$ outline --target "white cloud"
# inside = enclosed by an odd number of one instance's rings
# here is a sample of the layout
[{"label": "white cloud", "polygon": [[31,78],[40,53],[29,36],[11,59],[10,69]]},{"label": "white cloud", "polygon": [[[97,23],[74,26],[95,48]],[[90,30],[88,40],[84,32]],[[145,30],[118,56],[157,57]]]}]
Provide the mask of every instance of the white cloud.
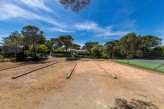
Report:
[{"label": "white cloud", "polygon": [[66,25],[64,23],[57,21],[49,16],[47,15],[48,16],[43,15],[45,16],[39,15],[37,14],[24,9],[20,7],[10,3],[1,3],[0,14],[1,18],[0,16],[0,20],[7,20],[13,18],[18,18],[33,19],[40,20],[46,22],[50,24],[52,24],[59,27],[65,27]]},{"label": "white cloud", "polygon": [[125,31],[112,31],[112,26],[108,26],[104,28],[99,26],[98,24],[92,21],[89,22],[88,20],[87,22],[76,24],[75,23],[74,27],[76,30],[80,30],[81,32],[81,30],[85,31],[92,32],[96,35],[94,36],[100,37],[115,36],[120,36],[121,34],[121,36],[126,34],[129,32]]},{"label": "white cloud", "polygon": [[31,7],[37,8],[40,9],[51,12],[53,12],[53,10],[45,6],[44,1],[45,0],[18,0],[25,4]]},{"label": "white cloud", "polygon": [[[91,21],[87,21],[82,23],[76,23],[76,20],[75,22],[74,17],[70,17],[72,14],[69,16],[66,16],[63,10],[64,10],[62,6],[58,5],[61,6],[57,8],[57,12],[61,12],[58,14],[60,15],[64,13],[63,17],[60,19],[56,18],[53,17],[59,15],[57,14],[55,15],[51,13],[44,13],[44,14],[41,12],[45,10],[45,11],[52,12],[53,10],[45,5],[44,2],[45,1],[46,3],[46,0],[5,0],[0,1],[0,7],[1,5],[0,12],[0,20],[6,20],[16,18],[18,19],[21,18],[26,22],[28,23],[27,19],[32,21],[35,20],[39,20],[53,25],[53,28],[49,28],[45,29],[50,31],[50,32],[54,31],[55,32],[68,33],[73,32],[78,34],[78,35],[82,33],[90,34],[96,37],[100,37],[117,36],[121,36],[127,33],[126,31],[113,31],[113,26],[102,27],[95,22]],[[72,21],[71,24],[69,22],[68,24],[70,18],[72,18],[71,21]],[[60,3],[56,0],[54,0],[55,4],[56,2]],[[62,7],[62,10],[58,9],[58,8]],[[65,19],[65,17],[68,17],[68,19]],[[30,7],[23,6],[26,5]],[[35,10],[33,9],[37,9],[37,11]],[[43,22],[39,22],[37,23],[41,23]],[[73,26],[72,24],[73,22],[74,24]],[[68,27],[67,24],[70,25]],[[41,10],[43,10],[42,11],[38,11]],[[71,28],[69,27],[71,26]],[[44,28],[43,26],[42,28]]]},{"label": "white cloud", "polygon": [[98,29],[98,25],[94,22],[83,22],[85,23],[75,24],[74,26],[76,29],[81,30],[97,30]]},{"label": "white cloud", "polygon": [[66,33],[75,32],[71,30],[67,30],[66,28],[59,28],[53,27],[55,28],[50,28],[47,30],[59,32]]},{"label": "white cloud", "polygon": [[0,20],[4,20],[17,17],[22,17],[28,19],[35,18],[39,17],[37,15],[31,12],[25,10],[19,7],[12,4],[7,3],[2,5],[1,4],[0,13],[0,17],[1,15]]}]

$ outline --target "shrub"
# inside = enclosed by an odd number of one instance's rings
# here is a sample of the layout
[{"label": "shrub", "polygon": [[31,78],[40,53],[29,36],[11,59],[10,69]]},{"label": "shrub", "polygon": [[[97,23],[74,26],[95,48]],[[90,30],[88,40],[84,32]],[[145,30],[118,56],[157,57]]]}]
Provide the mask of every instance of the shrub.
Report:
[{"label": "shrub", "polygon": [[71,57],[71,54],[69,53],[63,52],[55,53],[54,51],[51,55],[54,57]]},{"label": "shrub", "polygon": [[16,57],[16,61],[26,61],[27,57],[24,53],[25,52],[20,52],[22,53],[17,53]]},{"label": "shrub", "polygon": [[4,58],[1,54],[0,57],[0,62],[4,62]]},{"label": "shrub", "polygon": [[55,52],[62,52],[64,51],[59,48],[58,48],[53,51]]},{"label": "shrub", "polygon": [[34,48],[35,47],[30,47],[30,49],[25,51],[25,55],[27,55],[29,57],[35,58],[34,57],[37,58],[43,57],[43,56],[47,54],[48,50],[47,46],[42,44],[40,45],[36,45],[35,48],[36,53],[36,57],[35,57]]},{"label": "shrub", "polygon": [[108,54],[104,53],[102,53],[102,58],[104,59],[108,59]]},{"label": "shrub", "polygon": [[102,53],[103,49],[102,45],[95,45],[91,50],[92,57],[97,58],[101,58],[102,57]]}]

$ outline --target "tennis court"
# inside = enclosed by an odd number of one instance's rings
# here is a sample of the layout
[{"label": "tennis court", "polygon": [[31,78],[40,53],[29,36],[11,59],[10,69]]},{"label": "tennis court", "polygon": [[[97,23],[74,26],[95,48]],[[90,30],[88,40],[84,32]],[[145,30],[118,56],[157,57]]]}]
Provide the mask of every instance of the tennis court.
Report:
[{"label": "tennis court", "polygon": [[[160,59],[146,60],[148,59],[131,59],[133,60],[129,60],[129,64],[132,65],[144,68],[154,70],[161,72],[163,72],[164,74],[164,67],[163,63],[164,65],[164,60]],[[115,61],[123,63],[127,63],[128,65],[128,60],[126,59],[116,59]]]}]

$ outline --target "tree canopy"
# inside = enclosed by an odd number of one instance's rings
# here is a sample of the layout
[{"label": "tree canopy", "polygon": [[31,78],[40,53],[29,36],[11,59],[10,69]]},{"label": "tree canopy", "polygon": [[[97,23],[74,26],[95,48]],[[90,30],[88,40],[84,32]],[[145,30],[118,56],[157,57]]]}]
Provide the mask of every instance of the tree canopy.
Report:
[{"label": "tree canopy", "polygon": [[38,44],[44,43],[45,39],[43,35],[44,34],[42,30],[41,32],[40,29],[38,27],[30,25],[23,27],[22,31],[22,35],[24,36],[23,40],[24,38],[24,44],[28,46],[31,46],[32,44],[33,48],[33,52],[35,53],[35,57],[33,58],[37,58],[37,53],[36,52],[35,45]]},{"label": "tree canopy", "polygon": [[156,36],[151,35],[147,35],[141,36],[133,32],[125,35],[119,40],[107,41],[104,45],[100,45],[99,42],[86,42],[82,48],[81,47],[81,46],[75,43],[74,44],[74,39],[72,36],[68,35],[62,35],[57,37],[53,37],[47,41],[44,35],[44,32],[39,29],[38,27],[30,25],[26,25],[28,26],[23,27],[21,33],[17,32],[18,31],[13,32],[7,37],[3,37],[2,41],[2,45],[7,46],[15,46],[12,48],[18,48],[16,47],[20,45],[24,46],[24,49],[27,55],[36,57],[36,56],[40,54],[40,52],[43,52],[43,54],[49,53],[54,51],[55,52],[66,52],[67,55],[67,53],[69,48],[78,50],[82,49],[87,51],[85,52],[88,57],[99,58],[113,58],[111,59],[118,58],[128,58],[126,59],[135,58],[148,58],[164,56],[164,47],[160,46],[162,41],[162,39]]},{"label": "tree canopy", "polygon": [[91,50],[94,46],[100,44],[97,42],[86,42],[83,48],[83,49],[87,50],[91,55]]},{"label": "tree canopy", "polygon": [[96,45],[91,49],[91,53],[94,58],[101,58],[102,56],[103,50],[103,46],[98,44]]},{"label": "tree canopy", "polygon": [[80,10],[81,9],[85,7],[89,4],[91,0],[59,0],[59,1],[65,8],[69,8],[74,12],[79,12]]},{"label": "tree canopy", "polygon": [[40,44],[45,42],[44,32],[39,29],[38,27],[30,25],[23,27],[22,31],[22,35],[24,36],[23,40],[24,38],[24,44],[27,45],[33,45],[34,47],[34,45],[39,43]]},{"label": "tree canopy", "polygon": [[68,48],[71,47],[73,40],[74,40],[72,36],[68,35],[62,35],[60,36],[59,37],[60,41],[62,42],[65,47],[67,53]]},{"label": "tree canopy", "polygon": [[54,46],[56,48],[62,47],[63,45],[59,38],[52,38],[50,39],[51,45],[52,46]]},{"label": "tree canopy", "polygon": [[75,44],[72,44],[71,48],[73,49],[80,50],[80,46],[81,47],[79,44],[73,43]]},{"label": "tree canopy", "polygon": [[2,41],[3,43],[1,44],[5,45],[14,46],[22,45],[23,43],[22,38],[23,40],[23,38],[20,33],[19,34],[16,30],[15,32],[13,32],[7,37],[3,37]]},{"label": "tree canopy", "polygon": [[127,59],[129,59],[130,54],[134,53],[136,49],[137,37],[138,36],[134,33],[130,33],[121,38],[121,40],[120,40],[123,46],[122,47],[123,52],[125,52],[127,56]]},{"label": "tree canopy", "polygon": [[116,51],[117,53],[119,49],[120,50],[119,44],[120,44],[118,40],[113,40],[115,41],[110,41],[105,44],[105,49],[104,49],[107,54],[110,55],[110,58],[114,58],[114,56],[116,53]]}]

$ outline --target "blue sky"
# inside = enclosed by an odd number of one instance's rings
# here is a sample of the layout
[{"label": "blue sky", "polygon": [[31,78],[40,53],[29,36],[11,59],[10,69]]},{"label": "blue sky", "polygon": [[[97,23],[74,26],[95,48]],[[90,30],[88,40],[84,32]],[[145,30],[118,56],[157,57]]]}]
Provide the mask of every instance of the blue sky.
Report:
[{"label": "blue sky", "polygon": [[57,37],[61,35],[66,34],[72,35],[75,39],[75,43],[82,45],[88,41],[97,41],[103,44],[108,41],[113,40],[120,39],[124,35],[130,32],[135,32],[140,35],[155,35],[164,39],[164,0],[91,0],[91,2],[87,8],[83,9],[78,13],[73,13],[70,9],[66,9],[56,0],[0,0],[0,41],[4,37],[8,36],[12,32],[17,30],[17,31],[21,32],[23,26],[30,25],[38,26],[42,30],[43,30],[47,39],[49,39],[53,37]]}]

